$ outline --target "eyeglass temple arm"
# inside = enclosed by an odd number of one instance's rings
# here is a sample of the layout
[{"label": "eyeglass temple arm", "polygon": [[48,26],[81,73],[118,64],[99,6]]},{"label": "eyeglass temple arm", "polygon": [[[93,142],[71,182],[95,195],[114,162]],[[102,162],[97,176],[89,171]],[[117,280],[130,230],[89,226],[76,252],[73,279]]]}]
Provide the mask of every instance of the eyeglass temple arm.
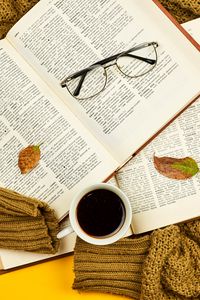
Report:
[{"label": "eyeglass temple arm", "polygon": [[85,72],[80,78],[79,82],[73,94],[73,96],[78,96],[80,92],[81,88],[87,74],[87,72]]},{"label": "eyeglass temple arm", "polygon": [[155,59],[150,59],[134,55],[127,53],[126,53],[123,55],[121,56],[129,56],[145,62],[153,65],[154,63],[155,65],[156,61]]}]

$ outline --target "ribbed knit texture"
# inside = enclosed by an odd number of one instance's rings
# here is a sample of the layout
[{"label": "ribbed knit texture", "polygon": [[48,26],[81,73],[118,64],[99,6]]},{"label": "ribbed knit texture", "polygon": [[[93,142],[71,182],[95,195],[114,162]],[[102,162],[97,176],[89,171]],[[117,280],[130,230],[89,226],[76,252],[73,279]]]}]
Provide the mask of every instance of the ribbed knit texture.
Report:
[{"label": "ribbed knit texture", "polygon": [[128,296],[139,300],[141,288],[141,283],[142,265],[147,253],[150,243],[149,237],[147,234],[146,236],[133,239],[129,238],[125,238],[111,245],[99,246],[89,244],[83,241],[79,238],[77,238],[74,255],[74,265],[75,277],[73,285],[73,289],[84,290],[90,290]]},{"label": "ribbed knit texture", "polygon": [[[8,31],[24,14],[38,2],[38,0],[0,0],[0,39],[4,37]],[[182,23],[198,17],[200,17],[200,0],[160,0],[161,4],[175,17],[178,22]]]},{"label": "ribbed knit texture", "polygon": [[59,228],[57,219],[52,209],[45,203],[36,199],[25,196],[8,189],[0,188],[0,248],[31,251],[33,252],[54,254],[57,252],[59,245],[59,241],[56,237]]},{"label": "ribbed knit texture", "polygon": [[184,300],[188,299],[195,300],[200,299],[200,220],[190,222],[180,225],[172,225],[162,229],[155,230],[151,235],[147,234],[140,237],[132,238],[125,238],[111,245],[105,246],[99,246],[91,245],[77,238],[74,257],[74,268],[75,276],[73,288],[82,291],[93,291],[106,292],[116,294],[120,294],[139,300]]},{"label": "ribbed knit texture", "polygon": [[190,299],[194,300],[200,299],[200,221],[192,221],[190,222],[179,226],[177,225],[172,225],[168,227],[154,231],[151,236],[151,243],[148,255],[143,266],[141,296],[141,300],[177,300]]}]

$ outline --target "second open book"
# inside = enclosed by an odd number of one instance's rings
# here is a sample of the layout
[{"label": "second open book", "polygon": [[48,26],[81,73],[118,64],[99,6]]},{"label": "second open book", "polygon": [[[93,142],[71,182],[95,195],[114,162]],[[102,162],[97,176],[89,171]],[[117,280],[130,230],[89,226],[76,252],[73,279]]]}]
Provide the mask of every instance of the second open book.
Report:
[{"label": "second open book", "polygon": [[[200,58],[198,50],[168,18],[153,1],[127,0],[91,1],[86,4],[83,0],[67,2],[59,0],[45,0],[40,2],[14,26],[5,39],[0,42],[0,63],[1,73],[0,88],[1,92],[0,121],[0,179],[1,185],[48,202],[55,210],[60,220],[67,214],[72,196],[79,190],[87,185],[105,180],[117,169],[121,166],[148,140],[199,94],[200,88]],[[158,64],[150,74],[137,79],[128,79],[120,75],[114,68],[109,71],[110,80],[105,91],[97,97],[90,100],[78,101],[61,88],[60,82],[63,77],[106,57],[128,49],[136,44],[152,41],[158,42]],[[17,166],[18,154],[21,149],[29,144],[41,144],[42,157],[39,166],[27,175],[21,175]]]}]

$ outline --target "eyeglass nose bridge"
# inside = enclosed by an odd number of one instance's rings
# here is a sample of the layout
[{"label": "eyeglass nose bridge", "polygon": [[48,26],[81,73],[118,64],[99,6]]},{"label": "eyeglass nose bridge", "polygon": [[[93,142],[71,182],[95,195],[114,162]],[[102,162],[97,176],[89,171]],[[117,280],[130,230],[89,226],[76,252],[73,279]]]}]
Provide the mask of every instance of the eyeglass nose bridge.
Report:
[{"label": "eyeglass nose bridge", "polygon": [[110,68],[109,67],[117,65],[117,60],[115,58],[115,61],[105,66],[104,67],[103,65],[104,69]]}]

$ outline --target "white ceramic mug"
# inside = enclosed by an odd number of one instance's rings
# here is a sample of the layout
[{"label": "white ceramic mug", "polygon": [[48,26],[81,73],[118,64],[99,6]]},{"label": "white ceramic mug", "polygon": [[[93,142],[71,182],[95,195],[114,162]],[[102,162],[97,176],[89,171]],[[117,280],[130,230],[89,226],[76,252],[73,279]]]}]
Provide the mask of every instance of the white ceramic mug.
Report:
[{"label": "white ceramic mug", "polygon": [[[132,217],[132,213],[130,203],[127,197],[120,189],[115,186],[111,185],[107,183],[100,183],[94,184],[89,186],[82,190],[77,194],[75,196],[72,200],[70,207],[69,214],[69,218],[71,226],[65,228],[57,234],[57,238],[61,238],[67,235],[72,232],[75,232],[80,238],[89,243],[97,245],[103,245],[110,244],[115,242],[124,236],[128,230],[131,223]],[[98,189],[102,189],[110,191],[114,193],[119,197],[123,204],[124,208],[124,214],[122,222],[123,222],[117,230],[110,234],[105,236],[98,237],[89,235],[83,230],[78,221],[77,214],[77,207],[81,199],[87,194],[95,190],[100,190]]]}]

